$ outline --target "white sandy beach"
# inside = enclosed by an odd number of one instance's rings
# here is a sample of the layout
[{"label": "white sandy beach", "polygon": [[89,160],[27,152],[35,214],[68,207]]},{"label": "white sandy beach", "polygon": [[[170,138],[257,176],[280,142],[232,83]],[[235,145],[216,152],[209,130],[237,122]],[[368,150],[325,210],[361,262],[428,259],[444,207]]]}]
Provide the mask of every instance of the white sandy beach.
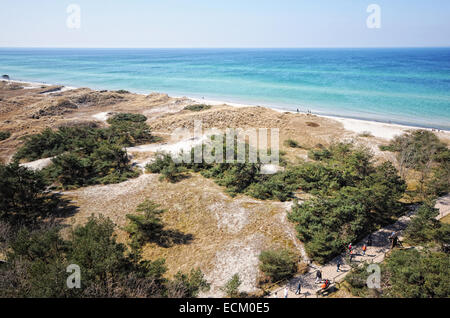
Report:
[{"label": "white sandy beach", "polygon": [[[380,122],[341,117],[315,114],[312,115],[333,119],[341,123],[346,130],[354,132],[355,134],[370,133],[372,136],[389,140],[398,135],[400,135],[406,131],[417,129],[423,129],[433,131],[440,137],[446,139],[450,139],[450,131],[419,127],[385,123]],[[255,105],[213,100],[202,98],[192,98],[188,96],[182,96],[193,101],[193,103],[205,104],[213,106],[227,105],[229,106],[241,108],[246,107],[255,107],[255,106],[268,108],[280,112],[296,113],[295,111],[289,110],[284,110],[280,108]],[[12,82],[31,85],[27,89],[37,88],[44,86],[49,86],[53,84],[34,82],[30,82],[14,80],[9,80]],[[96,119],[103,121],[107,119],[107,113],[97,114]],[[78,87],[68,86],[64,86],[59,92],[75,89]],[[183,98],[178,96],[171,96],[175,98]]]}]

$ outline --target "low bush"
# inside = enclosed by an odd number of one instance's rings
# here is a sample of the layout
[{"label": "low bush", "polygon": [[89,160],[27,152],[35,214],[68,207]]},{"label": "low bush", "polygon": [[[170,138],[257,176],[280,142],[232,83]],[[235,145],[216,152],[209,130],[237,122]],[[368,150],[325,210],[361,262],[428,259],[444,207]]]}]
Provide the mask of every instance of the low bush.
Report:
[{"label": "low bush", "polygon": [[288,139],[284,141],[284,145],[287,147],[294,148],[302,148],[298,142],[292,139]]},{"label": "low bush", "polygon": [[31,224],[48,216],[55,211],[58,204],[56,197],[47,190],[48,185],[42,173],[19,166],[16,162],[8,165],[0,164],[0,221],[5,221],[14,224]]},{"label": "low bush", "polygon": [[280,250],[269,250],[261,252],[259,256],[259,262],[260,260],[259,268],[266,276],[270,278],[272,282],[278,282],[282,280],[287,279],[291,277],[296,273],[297,269],[297,257],[289,250],[282,249]]},{"label": "low bush", "polygon": [[211,106],[203,104],[198,104],[194,105],[190,105],[185,107],[184,110],[187,110],[197,112],[210,109],[211,107]]},{"label": "low bush", "polygon": [[227,297],[232,298],[236,298],[240,296],[239,288],[242,283],[240,279],[239,274],[234,274],[230,280],[222,287],[222,291],[226,294]]},{"label": "low bush", "polygon": [[8,131],[0,131],[0,141],[2,141],[8,139],[11,135],[12,134]]}]

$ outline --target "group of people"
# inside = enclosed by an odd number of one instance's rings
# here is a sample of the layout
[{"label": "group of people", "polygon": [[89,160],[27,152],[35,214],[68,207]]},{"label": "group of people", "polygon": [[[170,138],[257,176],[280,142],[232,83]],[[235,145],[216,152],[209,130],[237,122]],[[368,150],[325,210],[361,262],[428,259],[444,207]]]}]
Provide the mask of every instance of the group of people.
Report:
[{"label": "group of people", "polygon": [[[307,110],[306,113],[306,114],[311,115],[312,114],[311,110]],[[299,108],[297,108],[296,111],[298,114],[300,112]]]},{"label": "group of people", "polygon": [[[316,270],[316,278],[315,283],[317,284],[321,283],[321,289],[318,291],[324,291],[329,287],[331,283],[329,279],[323,279],[321,270]],[[367,247],[372,245],[372,235],[370,234],[367,239],[367,243],[363,244],[361,249],[363,257],[366,255]],[[347,247],[348,253],[349,253],[350,261],[351,262],[355,254],[355,250],[351,242]],[[302,288],[301,282],[299,282],[295,293],[298,296],[301,292],[301,286]],[[342,264],[340,258],[337,262],[336,267],[337,272],[340,272],[340,268]],[[289,288],[287,285],[284,292],[284,298],[287,298],[289,293]],[[390,238],[393,242],[397,237],[395,232],[392,232]],[[275,293],[276,298],[277,293]]]},{"label": "group of people", "polygon": [[[361,247],[362,255],[364,256],[366,255],[367,247],[372,245],[372,238],[370,234],[367,240],[367,243],[363,244],[362,249]],[[353,247],[351,242],[348,246],[349,260],[351,262],[355,254],[354,248]],[[339,273],[340,262],[339,260],[337,266],[337,270]]]}]

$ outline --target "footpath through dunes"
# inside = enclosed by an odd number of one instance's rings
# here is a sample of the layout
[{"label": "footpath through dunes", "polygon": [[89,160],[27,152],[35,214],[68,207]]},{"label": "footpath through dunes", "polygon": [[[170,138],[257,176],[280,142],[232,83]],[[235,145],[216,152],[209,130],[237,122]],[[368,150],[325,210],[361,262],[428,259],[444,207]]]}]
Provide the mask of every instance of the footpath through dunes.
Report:
[{"label": "footpath through dunes", "polygon": [[[314,298],[319,297],[317,293],[321,288],[321,283],[316,283],[316,273],[319,269],[322,273],[322,279],[329,279],[331,284],[340,283],[350,271],[351,267],[347,262],[348,258],[346,254],[342,254],[323,266],[311,263],[309,265],[309,271],[302,275],[292,278],[285,286],[274,289],[268,297],[285,297],[285,287],[288,286],[288,298]],[[362,248],[363,244],[367,242],[368,237],[366,237],[360,242],[353,245],[353,249],[355,253],[351,264],[376,263],[382,263],[390,249],[390,242],[389,237],[392,232],[398,232],[400,241],[403,239],[402,233],[408,225],[417,210],[412,210],[406,215],[400,218],[393,224],[385,227],[371,234],[372,241],[372,245],[367,247],[365,255],[363,255]],[[437,217],[438,221],[450,214],[450,194],[449,194],[438,199],[435,208],[439,209],[440,213]],[[301,293],[296,295],[296,291],[299,283],[301,284]],[[340,271],[337,273],[337,266],[338,260],[341,264]]]}]

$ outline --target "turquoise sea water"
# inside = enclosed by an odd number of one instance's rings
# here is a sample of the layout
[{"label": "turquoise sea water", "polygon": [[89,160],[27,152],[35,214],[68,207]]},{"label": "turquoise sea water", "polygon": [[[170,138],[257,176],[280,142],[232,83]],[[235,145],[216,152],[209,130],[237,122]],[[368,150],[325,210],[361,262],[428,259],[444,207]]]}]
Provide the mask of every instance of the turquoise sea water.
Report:
[{"label": "turquoise sea water", "polygon": [[269,106],[289,110],[310,110],[315,113],[450,130],[450,48],[408,49],[24,49],[2,48],[0,52],[0,74],[9,74],[12,79],[62,84],[70,86],[83,86],[99,89],[124,89],[139,93],[164,92],[176,96],[205,97],[205,99]]}]

